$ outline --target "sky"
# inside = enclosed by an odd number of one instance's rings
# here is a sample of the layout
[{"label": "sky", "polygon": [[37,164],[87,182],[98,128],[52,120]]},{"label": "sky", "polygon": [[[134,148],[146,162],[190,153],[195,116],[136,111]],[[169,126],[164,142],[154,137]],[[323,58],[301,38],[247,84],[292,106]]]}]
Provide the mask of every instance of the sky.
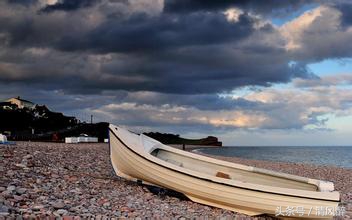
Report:
[{"label": "sky", "polygon": [[352,29],[352,3],[347,0],[323,1],[313,0],[219,1],[207,0],[0,0],[0,99],[18,96],[49,107],[52,111],[59,111],[89,121],[92,113],[96,122],[105,121],[124,126],[137,132],[148,131],[170,132],[193,138],[215,135],[228,146],[324,146],[337,145],[352,146]]}]

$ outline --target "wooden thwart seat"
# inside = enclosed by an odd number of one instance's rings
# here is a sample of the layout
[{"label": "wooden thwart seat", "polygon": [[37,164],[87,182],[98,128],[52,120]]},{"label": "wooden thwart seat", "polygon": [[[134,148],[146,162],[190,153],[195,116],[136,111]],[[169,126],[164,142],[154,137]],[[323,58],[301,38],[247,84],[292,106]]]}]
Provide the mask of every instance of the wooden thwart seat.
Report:
[{"label": "wooden thwart seat", "polygon": [[219,171],[216,173],[216,177],[218,177],[227,179],[231,179],[229,174],[227,174]]}]

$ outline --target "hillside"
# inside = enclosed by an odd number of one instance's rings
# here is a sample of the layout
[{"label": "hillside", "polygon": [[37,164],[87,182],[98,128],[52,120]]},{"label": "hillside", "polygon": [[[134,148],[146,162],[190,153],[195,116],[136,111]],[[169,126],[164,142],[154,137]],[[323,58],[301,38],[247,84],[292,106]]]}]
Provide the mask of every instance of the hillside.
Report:
[{"label": "hillside", "polygon": [[33,129],[37,132],[45,132],[49,130],[56,130],[74,126],[78,124],[78,120],[73,117],[66,116],[61,113],[53,112],[48,109],[45,105],[41,106],[37,105],[33,108],[17,108],[15,105],[11,108],[0,108],[0,130],[5,131],[24,131]]},{"label": "hillside", "polygon": [[[108,136],[108,129],[109,123],[103,122],[92,124],[80,121],[74,117],[66,116],[63,113],[51,111],[46,105],[38,105],[26,100],[17,97],[8,100],[17,100],[16,103],[11,103],[10,101],[0,102],[0,133],[3,133],[7,135],[9,140],[21,140],[25,141],[29,140],[34,141],[51,141],[62,142],[65,137],[74,136],[78,136],[83,133],[91,136],[98,137],[99,142],[103,142]],[[186,139],[174,134],[154,132],[146,133],[145,134],[165,144],[176,144],[201,145],[222,146],[222,144],[216,137],[210,136],[200,139]]]},{"label": "hillside", "polygon": [[177,144],[194,145],[198,145],[217,146],[222,146],[222,142],[219,142],[217,137],[211,136],[205,137],[207,138],[195,139],[189,139],[183,138],[178,135],[167,133],[151,132],[149,133],[144,133],[144,134],[161,142],[165,144]]},{"label": "hillside", "polygon": [[2,102],[0,105],[0,133],[5,133],[10,140],[25,140],[48,141],[63,141],[66,136],[77,136],[83,133],[93,136],[98,137],[100,141],[108,137],[107,131],[108,123],[88,124],[84,122],[83,123],[74,117],[66,116],[62,113],[50,111],[45,105],[34,105],[30,108],[24,107],[19,107],[18,105],[7,102]]}]

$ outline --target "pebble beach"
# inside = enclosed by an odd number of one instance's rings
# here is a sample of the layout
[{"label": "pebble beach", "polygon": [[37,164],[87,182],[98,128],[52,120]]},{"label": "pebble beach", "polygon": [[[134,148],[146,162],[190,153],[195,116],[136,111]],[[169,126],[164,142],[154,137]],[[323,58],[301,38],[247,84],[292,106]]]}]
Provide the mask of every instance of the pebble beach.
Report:
[{"label": "pebble beach", "polygon": [[[211,207],[192,202],[181,196],[162,190],[152,189],[148,187],[124,180],[115,175],[111,166],[109,158],[109,149],[108,144],[75,144],[32,142],[17,142],[17,145],[0,145],[0,219],[40,219],[44,218],[83,219],[91,218],[98,219],[213,219],[275,219],[268,216],[251,217],[225,210]],[[261,161],[216,156],[216,158],[249,165],[303,176],[331,181],[335,183],[335,189],[341,192],[341,199],[346,211],[345,216],[335,219],[352,219],[352,169],[302,164]]]}]

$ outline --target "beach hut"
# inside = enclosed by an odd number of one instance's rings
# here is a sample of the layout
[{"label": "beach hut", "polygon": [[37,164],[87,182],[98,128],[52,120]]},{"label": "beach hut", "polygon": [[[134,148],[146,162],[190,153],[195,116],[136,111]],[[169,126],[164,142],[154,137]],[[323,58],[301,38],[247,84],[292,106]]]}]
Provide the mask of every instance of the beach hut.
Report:
[{"label": "beach hut", "polygon": [[78,138],[76,137],[66,137],[65,139],[65,143],[78,143]]},{"label": "beach hut", "polygon": [[66,137],[65,139],[65,143],[96,143],[98,142],[98,138],[96,137],[91,137],[85,134],[82,134],[78,137]]}]

